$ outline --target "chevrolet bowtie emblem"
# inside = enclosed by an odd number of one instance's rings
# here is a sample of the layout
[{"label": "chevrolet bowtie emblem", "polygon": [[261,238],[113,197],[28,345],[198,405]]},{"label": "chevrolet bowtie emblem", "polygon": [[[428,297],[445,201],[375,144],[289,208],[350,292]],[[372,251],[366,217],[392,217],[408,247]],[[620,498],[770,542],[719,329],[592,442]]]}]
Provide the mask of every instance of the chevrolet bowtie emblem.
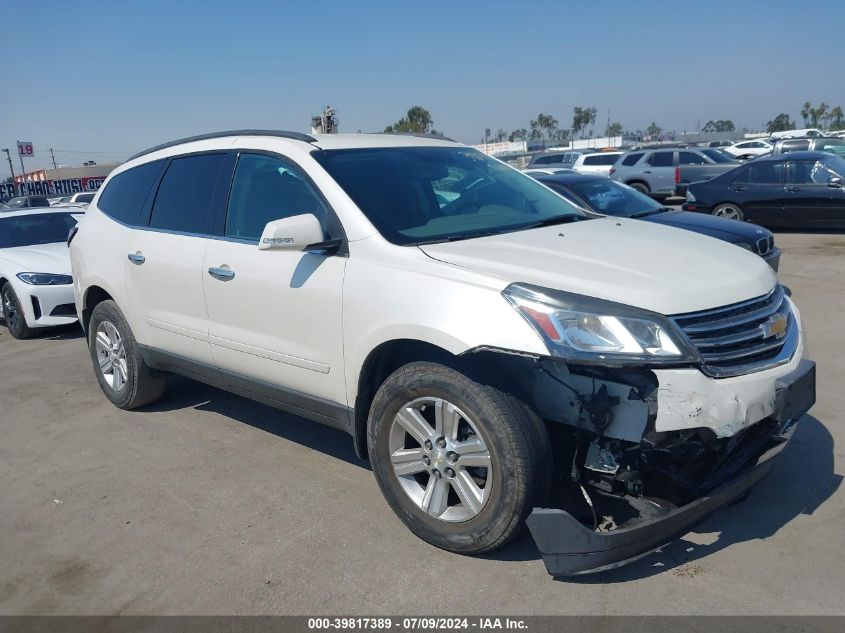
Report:
[{"label": "chevrolet bowtie emblem", "polygon": [[764,338],[769,338],[773,337],[778,338],[782,338],[786,333],[788,322],[787,317],[783,315],[775,315],[760,325]]}]

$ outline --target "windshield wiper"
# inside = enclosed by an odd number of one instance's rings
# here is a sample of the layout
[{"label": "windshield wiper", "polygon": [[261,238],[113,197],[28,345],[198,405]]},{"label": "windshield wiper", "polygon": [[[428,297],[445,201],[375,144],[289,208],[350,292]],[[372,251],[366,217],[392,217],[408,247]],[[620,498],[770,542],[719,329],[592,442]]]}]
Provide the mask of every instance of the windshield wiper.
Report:
[{"label": "windshield wiper", "polygon": [[658,209],[639,212],[628,216],[630,218],[641,218],[646,217],[652,215],[663,213],[670,209],[663,207]]},{"label": "windshield wiper", "polygon": [[588,217],[574,214],[567,214],[565,215],[555,216],[532,223],[515,227],[518,230],[530,229],[563,224],[589,219]]}]

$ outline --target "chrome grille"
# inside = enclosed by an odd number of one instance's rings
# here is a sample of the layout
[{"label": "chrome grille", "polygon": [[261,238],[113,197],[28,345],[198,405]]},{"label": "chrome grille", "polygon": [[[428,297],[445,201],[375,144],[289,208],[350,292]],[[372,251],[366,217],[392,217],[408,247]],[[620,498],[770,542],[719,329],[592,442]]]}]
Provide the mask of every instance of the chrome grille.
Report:
[{"label": "chrome grille", "polygon": [[737,375],[761,370],[789,360],[797,345],[797,328],[787,299],[782,286],[778,285],[769,294],[755,299],[715,309],[679,315],[671,317],[699,352],[703,362],[703,370],[710,375],[721,377]]},{"label": "chrome grille", "polygon": [[757,254],[764,256],[768,254],[774,247],[774,239],[773,235],[768,237],[762,238],[756,241],[755,246]]}]

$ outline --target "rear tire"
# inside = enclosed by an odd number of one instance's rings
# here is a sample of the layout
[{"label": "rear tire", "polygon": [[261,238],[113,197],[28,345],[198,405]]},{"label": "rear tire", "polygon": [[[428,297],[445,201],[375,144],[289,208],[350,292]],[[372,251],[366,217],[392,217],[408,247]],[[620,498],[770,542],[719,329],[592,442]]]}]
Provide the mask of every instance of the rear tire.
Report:
[{"label": "rear tire", "polygon": [[479,383],[451,368],[433,362],[414,362],[400,368],[387,378],[375,395],[368,419],[368,445],[374,473],[386,500],[396,514],[415,535],[437,547],[460,554],[480,554],[500,548],[514,537],[533,507],[543,503],[550,485],[552,464],[550,440],[544,423],[526,404],[499,390]]},{"label": "rear tire", "polygon": [[107,300],[100,303],[94,308],[89,324],[89,349],[93,367],[102,391],[111,402],[120,409],[131,410],[157,401],[163,393],[166,386],[166,378],[148,366],[143,359],[133,334],[124,316],[113,300]]},{"label": "rear tire", "polygon": [[25,315],[17,296],[10,282],[6,282],[0,290],[0,301],[2,301],[2,313],[7,327],[12,337],[21,340],[31,337],[34,333],[33,329],[27,325]]},{"label": "rear tire", "polygon": [[734,219],[740,221],[744,221],[745,219],[744,213],[739,205],[732,203],[724,203],[716,206],[712,211],[712,215],[729,219]]},{"label": "rear tire", "polygon": [[650,190],[649,186],[645,183],[638,181],[627,183],[630,187],[641,193],[646,195],[650,195]]}]

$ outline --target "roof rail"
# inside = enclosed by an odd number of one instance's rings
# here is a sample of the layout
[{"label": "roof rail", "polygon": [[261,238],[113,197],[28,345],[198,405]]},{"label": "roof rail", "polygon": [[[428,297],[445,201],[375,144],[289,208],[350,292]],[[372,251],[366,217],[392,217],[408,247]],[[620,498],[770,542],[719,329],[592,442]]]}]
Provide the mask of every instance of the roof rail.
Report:
[{"label": "roof rail", "polygon": [[405,136],[409,136],[423,138],[436,139],[448,141],[453,142],[458,142],[453,139],[439,134],[434,134],[411,132],[380,132],[379,134],[383,134]]},{"label": "roof rail", "polygon": [[280,130],[271,130],[243,129],[209,133],[183,138],[158,145],[137,153],[130,157],[127,161],[133,160],[142,156],[164,149],[190,142],[233,136],[269,136],[285,138],[311,143],[316,142],[314,137],[303,133]]}]

